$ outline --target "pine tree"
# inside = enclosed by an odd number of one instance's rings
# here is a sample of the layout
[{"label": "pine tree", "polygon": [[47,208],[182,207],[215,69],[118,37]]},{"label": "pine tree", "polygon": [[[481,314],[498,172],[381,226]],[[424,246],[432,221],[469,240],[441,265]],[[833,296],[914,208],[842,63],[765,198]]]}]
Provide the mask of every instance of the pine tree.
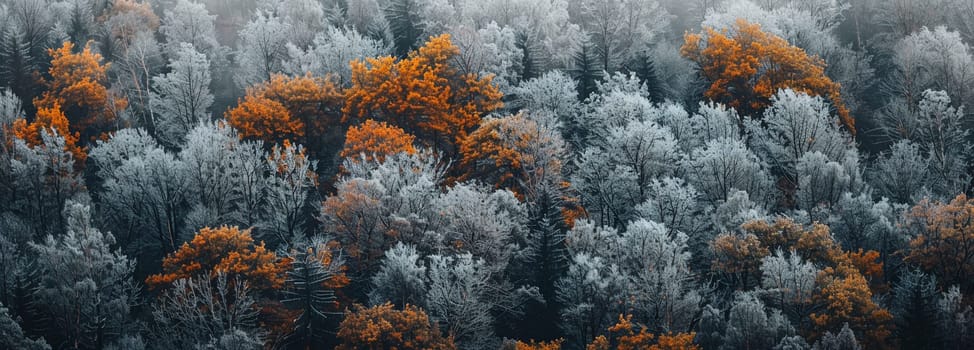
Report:
[{"label": "pine tree", "polygon": [[337,300],[334,289],[348,283],[346,277],[341,273],[342,263],[341,257],[336,255],[329,246],[329,242],[320,236],[316,236],[309,242],[297,245],[289,254],[291,261],[291,270],[286,273],[284,296],[282,303],[287,307],[301,313],[294,322],[294,329],[288,340],[294,344],[300,344],[305,348],[316,348],[322,345],[327,339],[327,325],[326,320],[334,310]]},{"label": "pine tree", "polygon": [[[13,28],[9,27],[4,31],[0,28],[0,73],[0,86],[7,86],[23,101],[30,101],[33,99],[38,83],[33,74],[37,68],[32,57],[31,57],[29,48],[23,37]],[[30,104],[25,104],[26,108],[31,109],[34,107]],[[27,110],[27,114],[33,114],[34,110]]]},{"label": "pine tree", "polygon": [[536,339],[555,339],[560,334],[556,323],[545,321],[558,319],[562,306],[558,303],[556,283],[566,272],[568,265],[568,257],[565,245],[565,235],[567,230],[561,210],[562,204],[556,193],[549,190],[541,190],[534,202],[529,204],[529,215],[527,240],[528,252],[523,266],[530,270],[532,284],[538,287],[544,302],[532,302],[528,305],[520,332]]},{"label": "pine tree", "polygon": [[417,49],[422,35],[424,31],[422,20],[420,16],[421,4],[418,0],[394,0],[389,2],[384,11],[386,19],[393,34],[395,50],[396,55],[402,58],[406,57],[410,51]]},{"label": "pine tree", "polygon": [[587,37],[579,46],[578,51],[573,55],[574,65],[570,72],[573,78],[578,81],[577,87],[580,99],[585,100],[594,92],[598,89],[596,82],[602,78],[604,68],[600,65],[595,47]]},{"label": "pine tree", "polygon": [[934,337],[937,329],[938,313],[938,296],[935,276],[926,274],[918,270],[904,272],[894,288],[894,297],[892,301],[892,310],[896,327],[896,332],[900,340],[900,345],[905,349],[935,348],[937,344]]}]

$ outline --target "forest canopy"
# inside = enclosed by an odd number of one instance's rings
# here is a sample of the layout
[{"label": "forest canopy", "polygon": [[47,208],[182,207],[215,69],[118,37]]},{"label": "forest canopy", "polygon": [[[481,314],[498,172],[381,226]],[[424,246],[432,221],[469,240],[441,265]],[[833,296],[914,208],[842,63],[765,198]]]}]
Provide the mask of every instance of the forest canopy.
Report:
[{"label": "forest canopy", "polygon": [[0,0],[0,349],[569,349],[964,349],[974,342],[974,138],[969,104],[974,100],[974,0]]}]

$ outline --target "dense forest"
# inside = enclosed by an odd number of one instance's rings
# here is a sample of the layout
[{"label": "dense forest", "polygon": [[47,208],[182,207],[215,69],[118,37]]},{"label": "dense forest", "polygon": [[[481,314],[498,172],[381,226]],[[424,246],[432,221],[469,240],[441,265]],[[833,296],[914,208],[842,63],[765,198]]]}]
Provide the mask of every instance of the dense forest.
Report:
[{"label": "dense forest", "polygon": [[966,349],[974,342],[974,139],[969,103],[974,101],[974,0],[0,0],[0,349],[587,349]]}]

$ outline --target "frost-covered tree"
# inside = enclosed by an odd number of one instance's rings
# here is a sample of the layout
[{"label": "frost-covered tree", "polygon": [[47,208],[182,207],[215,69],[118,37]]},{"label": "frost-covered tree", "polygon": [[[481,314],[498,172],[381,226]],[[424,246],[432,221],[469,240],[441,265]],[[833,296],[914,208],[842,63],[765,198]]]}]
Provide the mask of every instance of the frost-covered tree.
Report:
[{"label": "frost-covered tree", "polygon": [[764,165],[744,144],[741,140],[723,138],[707,142],[704,146],[694,150],[689,158],[684,161],[684,169],[689,176],[688,180],[703,194],[704,200],[714,204],[727,200],[734,190],[746,191],[750,199],[762,205],[768,203],[771,196],[771,180]]},{"label": "frost-covered tree", "polygon": [[631,300],[635,317],[643,322],[651,329],[657,332],[675,331],[688,329],[693,322],[694,315],[698,312],[702,298],[689,274],[689,260],[691,256],[687,249],[688,236],[679,232],[671,234],[664,225],[646,220],[638,220],[629,224],[612,245],[612,260],[617,267],[629,276],[630,283],[627,295],[621,297]]},{"label": "frost-covered tree", "polygon": [[765,158],[769,162],[785,174],[797,177],[796,164],[807,153],[816,151],[826,156],[828,160],[839,161],[843,159],[846,151],[854,146],[850,135],[844,131],[838,122],[838,118],[832,115],[829,103],[820,96],[811,96],[785,88],[772,97],[772,105],[764,113],[762,123],[765,127],[758,126],[750,122],[748,126],[752,141]]},{"label": "frost-covered tree", "polygon": [[854,250],[859,248],[878,251],[885,268],[891,265],[885,261],[889,254],[904,247],[906,238],[898,231],[895,226],[903,207],[889,201],[884,198],[878,201],[873,201],[870,191],[865,191],[859,194],[845,193],[831,210],[829,224],[835,238],[845,249]]},{"label": "frost-covered tree", "polygon": [[560,325],[568,343],[579,348],[603,332],[617,320],[618,315],[625,312],[624,306],[616,303],[618,296],[626,292],[627,284],[627,278],[603,258],[585,253],[580,253],[573,256],[565,276],[558,281],[558,301],[565,306],[561,313]]},{"label": "frost-covered tree", "polygon": [[845,158],[839,161],[831,161],[823,154],[816,151],[806,153],[799,159],[795,167],[798,180],[798,189],[796,194],[798,207],[808,211],[812,211],[820,206],[831,210],[839,201],[843,195],[848,192],[856,193],[861,189],[862,185],[861,175],[859,170],[857,154],[853,151],[847,152]]},{"label": "frost-covered tree", "polygon": [[761,285],[769,303],[781,310],[793,321],[801,325],[806,322],[807,317],[812,309],[812,294],[814,290],[816,277],[819,271],[812,263],[804,260],[799,254],[794,251],[786,253],[779,249],[775,253],[762,259],[761,269],[762,275]]},{"label": "frost-covered tree", "polygon": [[681,155],[675,139],[669,129],[651,121],[633,121],[624,127],[618,127],[610,129],[608,137],[605,141],[604,150],[613,164],[624,166],[633,172],[639,192],[640,201],[647,198],[646,192],[651,182],[655,179],[672,173],[676,168]]},{"label": "frost-covered tree", "polygon": [[163,251],[171,251],[176,249],[180,240],[179,234],[187,190],[185,167],[183,162],[157,145],[151,137],[141,129],[124,129],[107,141],[99,141],[91,153],[92,163],[98,167],[103,188],[99,200],[102,218],[118,235],[121,245],[127,249],[136,249],[140,246],[155,245]]},{"label": "frost-covered tree", "polygon": [[191,0],[177,0],[174,5],[165,9],[159,32],[164,36],[166,41],[164,45],[168,54],[175,57],[182,48],[182,44],[187,43],[200,52],[204,53],[211,61],[220,59],[215,56],[220,54],[220,46],[216,39],[214,22],[217,16],[210,14],[204,3]]},{"label": "frost-covered tree", "polygon": [[151,103],[151,89],[153,85],[152,78],[165,66],[159,44],[151,31],[141,31],[135,35],[123,53],[119,55],[109,69],[116,74],[116,78],[112,86],[120,92],[129,102],[129,112],[138,124],[153,131],[155,123]]},{"label": "frost-covered tree", "polygon": [[425,302],[424,298],[427,292],[426,277],[427,268],[423,263],[418,253],[414,247],[400,243],[386,251],[380,269],[372,278],[372,289],[369,294],[369,300],[371,305],[380,305],[389,302],[398,307],[404,307],[408,304],[421,306]]},{"label": "frost-covered tree", "polygon": [[[885,86],[888,95],[892,97],[891,104],[903,103],[910,111],[915,111],[914,107],[924,98],[923,92],[929,89],[946,91],[955,101],[968,101],[974,93],[974,71],[971,67],[974,62],[969,46],[962,39],[959,33],[942,26],[938,26],[931,30],[926,27],[921,28],[900,40],[893,49],[893,61],[896,69]],[[898,132],[910,132],[907,130],[888,130],[889,133]],[[895,121],[896,115],[887,115],[886,118]],[[887,108],[885,113],[892,114],[896,111]],[[888,128],[894,128],[901,125],[887,125]]]},{"label": "frost-covered tree", "polygon": [[830,331],[826,332],[820,340],[815,343],[815,349],[826,350],[858,350],[862,348],[856,338],[855,333],[849,328],[848,324],[844,324],[840,331],[834,334]]},{"label": "frost-covered tree", "polygon": [[317,161],[310,159],[301,145],[294,146],[287,142],[282,146],[274,146],[267,160],[271,175],[267,180],[266,188],[267,192],[266,201],[266,208],[262,211],[267,213],[263,228],[282,242],[289,242],[303,236],[309,228],[313,211],[310,201],[312,197],[312,189],[318,185],[317,166]]},{"label": "frost-covered tree", "polygon": [[66,233],[58,238],[48,235],[42,243],[30,245],[37,254],[36,267],[39,272],[38,286],[34,293],[42,311],[52,320],[52,329],[58,340],[71,347],[79,348],[84,347],[97,348],[134,330],[130,313],[135,304],[138,288],[132,279],[132,273],[135,268],[134,262],[130,260],[118,250],[113,250],[114,238],[110,233],[104,233],[92,226],[89,207],[80,203],[70,202],[65,205]]},{"label": "frost-covered tree", "polygon": [[[558,299],[564,306],[562,313],[562,328],[570,342],[583,342],[605,332],[606,328],[623,312],[631,314],[639,321],[655,332],[676,331],[689,328],[700,307],[701,297],[689,272],[690,255],[687,251],[687,235],[680,233],[671,234],[664,225],[644,220],[633,221],[622,233],[600,229],[583,222],[566,237],[568,249],[573,256],[566,275],[558,283]],[[606,240],[610,245],[604,248]]]},{"label": "frost-covered tree", "polygon": [[163,142],[171,146],[183,144],[183,139],[187,132],[201,122],[209,121],[209,109],[214,99],[209,87],[211,82],[210,69],[210,63],[205,55],[196,51],[194,47],[187,43],[182,42],[169,63],[170,72],[153,78],[153,86],[150,95],[150,102],[152,106],[152,112],[157,114],[156,125],[156,135]]},{"label": "frost-covered tree", "polygon": [[763,302],[752,293],[738,292],[735,296],[733,304],[730,309],[721,349],[752,349],[772,348],[783,336],[790,336],[794,334],[794,330],[786,317],[777,310],[766,310]]},{"label": "frost-covered tree", "polygon": [[263,332],[257,325],[258,310],[254,299],[250,294],[250,288],[242,279],[230,279],[223,272],[211,277],[206,275],[189,279],[180,279],[175,281],[172,286],[162,293],[152,305],[152,324],[150,338],[154,348],[162,349],[183,348],[205,348],[209,345],[228,345],[227,349],[258,349]]},{"label": "frost-covered tree", "polygon": [[958,286],[951,286],[948,291],[942,293],[938,303],[938,324],[940,328],[939,336],[944,348],[956,349],[960,349],[970,342],[974,336],[974,313],[971,306],[963,304],[963,297]]},{"label": "frost-covered tree", "polygon": [[606,71],[613,72],[634,57],[636,53],[646,50],[646,45],[650,44],[669,24],[669,15],[663,7],[655,0],[642,0],[632,1],[610,0],[606,1],[586,0],[579,3],[578,18],[574,21],[580,24],[583,30],[591,33],[591,38],[597,50],[597,56],[600,64]]},{"label": "frost-covered tree", "polygon": [[242,28],[239,34],[240,45],[236,54],[236,72],[233,80],[242,88],[269,80],[272,74],[281,72],[283,68],[283,61],[288,57],[287,40],[286,40],[290,27],[284,19],[275,14],[262,10],[258,10],[251,20]]},{"label": "frost-covered tree", "polygon": [[505,190],[491,191],[481,186],[469,184],[458,184],[433,201],[433,209],[438,215],[439,222],[435,230],[442,235],[443,243],[447,248],[461,253],[468,252],[478,259],[483,259],[491,271],[501,271],[505,269],[512,253],[512,235],[518,234],[526,219],[526,209],[516,198],[512,192]]},{"label": "frost-covered tree", "polygon": [[462,74],[493,75],[493,82],[499,86],[502,91],[508,91],[517,81],[520,74],[524,52],[517,47],[516,35],[514,30],[509,27],[500,27],[494,21],[481,28],[477,29],[463,25],[456,26],[450,29],[451,40],[460,50],[459,55],[455,56],[452,62]]},{"label": "frost-covered tree", "polygon": [[927,183],[927,162],[918,145],[908,140],[901,140],[891,146],[889,150],[880,154],[876,160],[872,162],[871,167],[867,172],[869,183],[878,193],[896,203],[911,203],[917,200]]},{"label": "frost-covered tree", "polygon": [[559,70],[555,70],[533,79],[523,81],[510,93],[514,95],[513,108],[525,109],[532,113],[545,113],[555,116],[560,123],[563,138],[570,141],[574,141],[571,137],[575,129],[579,127],[577,117],[581,105],[578,100],[578,94],[576,90],[576,83],[570,76]]},{"label": "frost-covered tree", "polygon": [[581,205],[587,209],[590,218],[601,225],[607,225],[615,227],[624,227],[635,213],[635,207],[643,201],[639,194],[640,190],[635,172],[630,168],[620,164],[615,164],[599,149],[594,147],[585,150],[578,159],[578,168],[572,176],[572,186],[579,192]]},{"label": "frost-covered tree", "polygon": [[318,33],[322,32],[328,23],[327,14],[322,2],[313,0],[279,0],[274,3],[274,12],[280,16],[283,22],[287,23],[287,35],[280,39],[290,44],[302,49],[308,47],[316,37]]},{"label": "frost-covered tree", "polygon": [[187,134],[185,144],[177,156],[185,165],[187,190],[186,197],[190,208],[184,232],[194,232],[202,227],[220,225],[233,211],[235,168],[230,165],[235,156],[240,140],[235,130],[222,123],[204,123],[195,127]]},{"label": "frost-covered tree", "polygon": [[58,129],[41,130],[41,144],[31,145],[20,139],[14,139],[12,152],[8,164],[13,186],[13,211],[30,223],[36,237],[51,233],[62,232],[65,227],[62,212],[67,201],[82,191],[84,184],[83,179],[77,171],[76,160],[71,152],[66,150],[65,138],[58,134]]},{"label": "frost-covered tree", "polygon": [[485,265],[485,261],[467,253],[456,256],[446,256],[434,255],[429,257],[429,281],[425,304],[432,321],[436,323],[462,347],[472,349],[492,349],[497,347],[499,342],[494,333],[491,298],[492,287],[490,283],[491,267]]},{"label": "frost-covered tree", "polygon": [[962,107],[956,108],[951,106],[951,99],[945,92],[928,90],[923,92],[923,99],[919,104],[917,115],[920,125],[916,132],[915,141],[926,154],[929,174],[928,182],[932,190],[942,196],[949,197],[965,191],[969,188],[970,176],[967,171],[967,163],[974,145],[968,139],[969,131],[965,125],[969,120]]},{"label": "frost-covered tree", "polygon": [[293,75],[302,75],[309,72],[313,75],[323,77],[331,75],[338,85],[348,87],[351,83],[351,74],[350,61],[385,55],[390,52],[382,42],[368,37],[353,29],[342,29],[331,27],[317,34],[308,48],[304,49],[294,45],[288,45],[289,59],[284,64],[284,70]]},{"label": "frost-covered tree", "polygon": [[386,2],[383,11],[385,18],[394,39],[395,54],[401,57],[405,57],[409,52],[415,50],[420,44],[421,37],[425,31],[425,22],[423,16],[425,8],[426,2],[421,0],[391,0]]},{"label": "frost-covered tree", "polygon": [[640,216],[651,221],[662,223],[669,229],[683,232],[692,237],[704,229],[707,223],[702,217],[701,205],[698,201],[700,194],[694,187],[681,178],[667,177],[650,182],[646,192],[647,200],[637,207]]},{"label": "frost-covered tree", "polygon": [[351,288],[364,294],[369,279],[377,270],[384,252],[396,242],[386,234],[394,231],[398,240],[415,246],[419,251],[430,252],[439,247],[441,235],[436,232],[437,221],[432,202],[441,194],[438,186],[443,178],[443,171],[438,159],[428,153],[419,152],[415,154],[402,153],[389,156],[381,163],[346,161],[344,168],[349,173],[335,184],[336,193],[326,198],[322,205],[321,223],[324,231],[333,233],[347,253]]}]

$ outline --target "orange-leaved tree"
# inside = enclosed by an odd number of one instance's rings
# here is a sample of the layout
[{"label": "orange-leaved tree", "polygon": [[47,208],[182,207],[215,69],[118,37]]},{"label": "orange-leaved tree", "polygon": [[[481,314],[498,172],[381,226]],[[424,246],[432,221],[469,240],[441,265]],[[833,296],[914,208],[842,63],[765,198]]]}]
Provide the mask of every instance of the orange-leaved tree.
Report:
[{"label": "orange-leaved tree", "polygon": [[78,133],[81,140],[92,141],[110,128],[120,112],[127,106],[127,100],[109,91],[106,86],[107,80],[106,70],[110,64],[102,64],[102,56],[91,51],[88,44],[78,53],[73,52],[74,44],[66,41],[60,48],[49,49],[49,53],[52,57],[49,73],[51,77],[47,84],[48,90],[33,102],[37,109],[62,110],[67,119],[71,131]]},{"label": "orange-leaved tree", "polygon": [[556,339],[551,341],[539,341],[531,340],[527,342],[519,341],[514,342],[514,350],[560,350],[562,347],[563,339]]},{"label": "orange-leaved tree", "polygon": [[489,118],[482,121],[479,128],[463,139],[460,145],[461,161],[459,165],[459,180],[466,181],[478,176],[499,188],[510,189],[522,198],[538,188],[542,184],[560,186],[562,179],[562,160],[565,150],[565,145],[557,131],[542,125],[523,114],[519,113],[501,118]]},{"label": "orange-leaved tree", "polygon": [[710,84],[704,95],[711,100],[736,108],[743,115],[758,116],[770,104],[772,96],[780,89],[788,88],[811,95],[828,97],[832,103],[843,124],[851,133],[855,135],[855,123],[841,97],[840,85],[825,75],[825,62],[816,56],[810,56],[803,49],[793,46],[781,37],[762,31],[759,25],[739,18],[732,28],[721,30],[706,28],[702,34],[687,33],[681,53],[698,64],[701,74]]},{"label": "orange-leaved tree", "polygon": [[150,276],[146,280],[146,284],[153,289],[170,286],[175,280],[204,275],[216,276],[219,272],[226,273],[231,278],[242,278],[255,290],[279,290],[284,284],[286,272],[290,264],[290,259],[280,258],[272,251],[267,250],[263,243],[255,244],[249,230],[241,230],[236,227],[222,226],[218,228],[201,228],[192,241],[184,243],[180,248],[163,259],[162,273]]},{"label": "orange-leaved tree", "polygon": [[377,122],[370,119],[358,126],[351,126],[346,134],[344,147],[339,156],[358,162],[363,155],[366,161],[384,161],[386,156],[401,153],[412,154],[416,152],[414,145],[415,137],[407,133],[401,128],[382,122]]},{"label": "orange-leaved tree", "polygon": [[77,161],[76,166],[82,164],[86,158],[86,154],[84,150],[78,143],[78,133],[70,130],[68,119],[61,110],[60,105],[55,102],[51,108],[39,108],[36,113],[34,121],[29,123],[23,118],[15,120],[10,130],[12,131],[14,136],[25,141],[29,146],[36,146],[43,143],[41,133],[46,132],[50,133],[55,132],[64,138],[65,144],[65,151],[70,152]]},{"label": "orange-leaved tree", "polygon": [[351,62],[351,87],[347,90],[344,108],[344,118],[358,120],[372,119],[396,125],[415,135],[424,143],[450,155],[456,151],[456,144],[478,125],[482,116],[502,106],[500,90],[491,82],[491,77],[480,77],[474,74],[463,74],[451,65],[452,58],[459,54],[459,49],[451,43],[449,34],[445,34],[430,38],[424,46],[409,54],[407,58],[400,60],[388,56]]},{"label": "orange-leaved tree", "polygon": [[695,336],[693,332],[688,333],[662,334],[657,336],[647,331],[646,326],[638,326],[640,331],[636,332],[636,327],[631,320],[633,315],[619,315],[619,321],[608,329],[609,337],[601,335],[586,347],[587,350],[607,350],[611,349],[622,350],[700,350],[700,346],[693,343]]},{"label": "orange-leaved tree", "polygon": [[816,278],[816,291],[812,297],[823,310],[810,315],[813,325],[811,336],[816,339],[829,331],[834,331],[841,328],[846,324],[857,333],[857,338],[869,349],[880,349],[889,348],[888,338],[891,334],[890,327],[892,319],[892,314],[874,302],[872,292],[869,287],[869,283],[860,271],[851,262],[843,262],[834,267],[830,266],[821,271]]},{"label": "orange-leaved tree", "polygon": [[306,144],[322,138],[331,129],[342,129],[338,126],[342,99],[342,94],[330,79],[308,75],[292,77],[276,74],[267,81],[248,88],[245,96],[239,100],[238,105],[226,112],[227,121],[244,137],[261,139],[269,143],[275,143],[290,140]]},{"label": "orange-leaved tree", "polygon": [[905,259],[908,262],[918,265],[928,272],[933,272],[944,286],[960,285],[965,294],[974,290],[974,230],[974,200],[961,193],[948,203],[933,202],[928,199],[924,199],[907,213],[905,226],[912,232],[913,238],[909,243],[910,248]]},{"label": "orange-leaved tree", "polygon": [[336,337],[342,342],[335,348],[341,350],[364,349],[398,349],[402,350],[417,349],[444,350],[456,348],[451,337],[444,337],[440,334],[439,329],[432,325],[426,313],[419,307],[407,305],[401,310],[395,309],[392,304],[387,303],[369,308],[358,305],[353,306],[353,311],[347,311],[345,319],[341,323]]},{"label": "orange-leaved tree", "polygon": [[772,222],[756,220],[745,223],[741,227],[745,232],[756,237],[762,247],[769,250],[793,251],[806,260],[823,268],[816,277],[815,290],[812,296],[813,302],[820,311],[807,315],[810,328],[802,329],[803,334],[812,339],[817,339],[829,331],[835,331],[847,323],[856,334],[858,339],[869,348],[886,348],[890,330],[891,314],[873,301],[874,291],[868,278],[873,278],[878,287],[882,268],[876,261],[878,253],[871,251],[845,252],[832,236],[828,226],[817,223],[807,227],[787,218],[781,217]]}]

